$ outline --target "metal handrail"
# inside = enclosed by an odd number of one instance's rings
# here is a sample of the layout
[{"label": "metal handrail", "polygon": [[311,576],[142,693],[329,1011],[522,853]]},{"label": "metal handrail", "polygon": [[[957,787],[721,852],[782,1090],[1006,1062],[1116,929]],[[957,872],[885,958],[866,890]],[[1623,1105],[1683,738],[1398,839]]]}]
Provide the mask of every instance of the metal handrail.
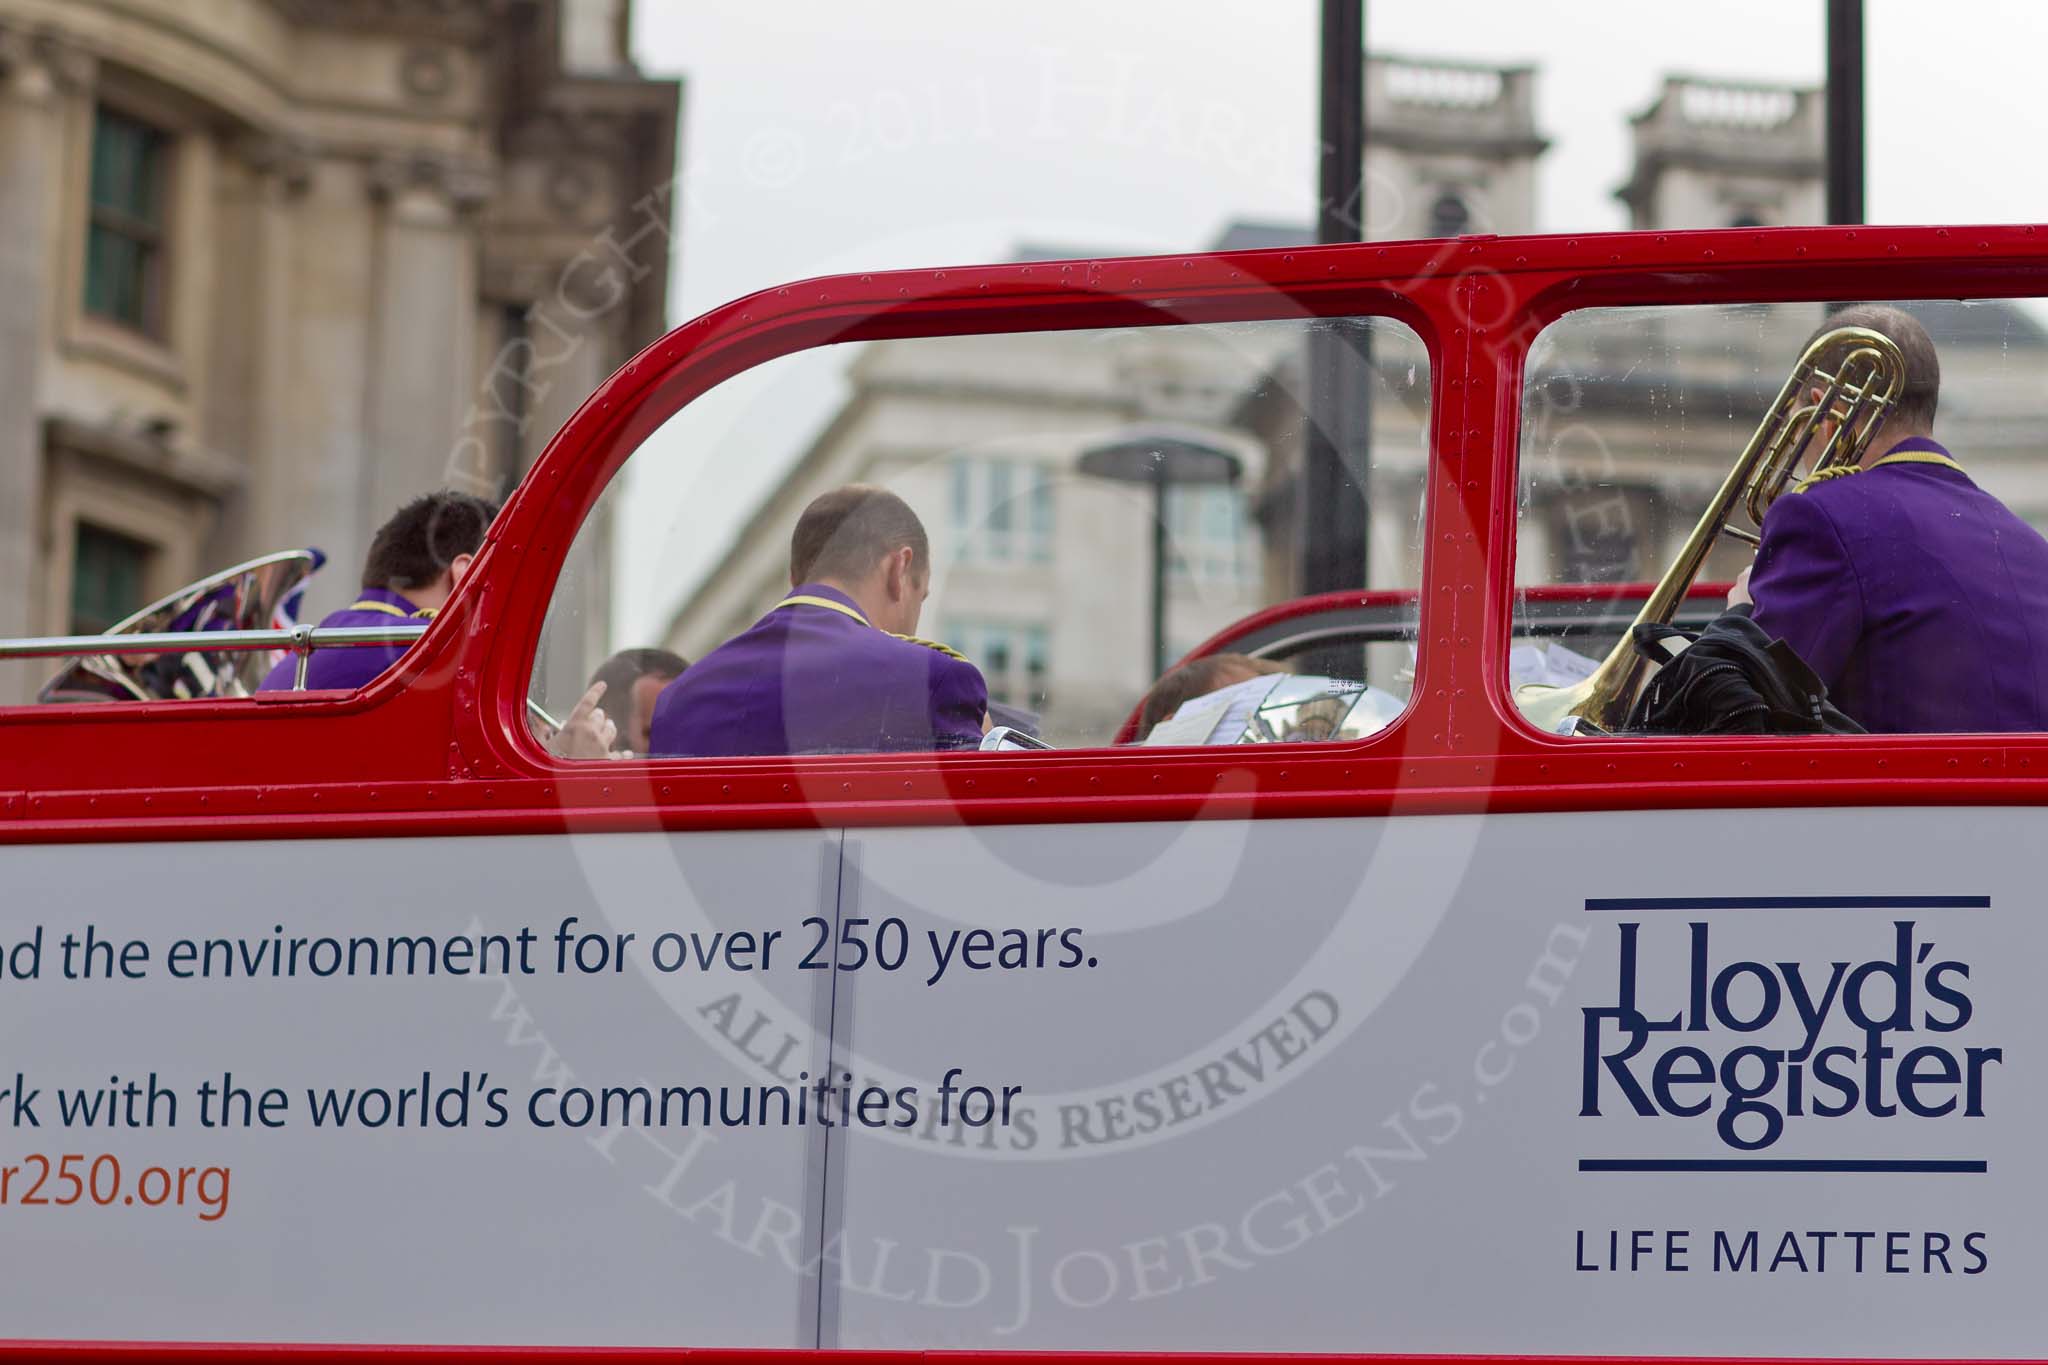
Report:
[{"label": "metal handrail", "polygon": [[370,627],[323,627],[307,625],[259,630],[197,631],[0,639],[0,659],[110,656],[179,653],[201,648],[208,652],[247,652],[287,649],[296,655],[293,690],[303,690],[311,654],[318,648],[411,644],[429,628],[425,621]]},{"label": "metal handrail", "polygon": [[[415,642],[426,631],[427,622],[407,623],[377,627],[324,627],[301,625],[286,629],[142,633],[120,636],[83,636],[0,639],[0,659],[172,653],[184,650],[197,643],[222,652],[246,652],[270,649],[289,649],[297,655],[293,690],[304,690],[308,659],[315,649],[323,647],[353,647]],[[526,702],[527,713],[552,730],[559,731],[564,724],[529,696]]]},{"label": "metal handrail", "polygon": [[[303,690],[310,655],[318,648],[371,646],[415,642],[428,628],[424,621],[372,627],[324,627],[301,625],[287,629],[211,631],[0,639],[0,659],[176,653],[201,645],[209,651],[232,652],[288,649],[297,656],[292,690]],[[1395,642],[1413,636],[1415,621],[1405,618],[1406,604],[1375,610],[1354,607],[1348,614],[1360,619],[1297,630],[1258,632],[1239,643],[1240,650],[1261,657],[1290,654],[1308,645],[1332,639],[1356,639],[1362,643]],[[1539,637],[1623,629],[1632,617],[1624,604],[1601,603],[1588,613],[1577,603],[1530,603],[1526,604],[1516,633]],[[1680,625],[1702,624],[1717,611],[1703,606],[1684,613]],[[536,717],[558,730],[561,723],[529,699],[527,706]]]},{"label": "metal handrail", "polygon": [[[1413,642],[1418,626],[1411,604],[1341,609],[1344,619],[1314,624],[1314,618],[1278,622],[1229,642],[1230,649],[1257,658],[1286,658],[1322,642],[1373,644]],[[1602,603],[1585,612],[1579,603],[1528,602],[1516,615],[1511,627],[1513,636],[1541,639],[1619,633],[1626,630],[1635,616],[1634,602]],[[1673,615],[1673,624],[1690,628],[1702,627],[1720,613],[1720,602],[1693,601]]]},{"label": "metal handrail", "polygon": [[426,622],[379,627],[328,627],[306,626],[270,629],[141,633],[117,636],[97,635],[0,639],[0,658],[37,658],[77,656],[155,654],[186,651],[203,644],[208,651],[247,652],[256,650],[363,646],[413,642],[427,630]]}]

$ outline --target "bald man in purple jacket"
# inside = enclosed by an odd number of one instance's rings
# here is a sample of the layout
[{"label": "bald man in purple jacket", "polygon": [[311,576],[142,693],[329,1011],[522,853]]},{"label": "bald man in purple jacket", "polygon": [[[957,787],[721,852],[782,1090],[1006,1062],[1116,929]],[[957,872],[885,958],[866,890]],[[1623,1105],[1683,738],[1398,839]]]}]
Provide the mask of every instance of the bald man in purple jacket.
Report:
[{"label": "bald man in purple jacket", "polygon": [[1769,635],[1783,638],[1827,684],[1831,701],[1873,733],[2048,731],[2048,541],[1970,479],[1963,467],[1932,435],[1939,385],[1939,360],[1924,327],[1906,312],[1886,305],[1858,305],[1831,316],[1824,327],[1863,326],[1892,338],[1906,360],[1906,382],[1899,402],[1851,475],[1814,481],[1775,500],[1765,519],[1758,556],[1731,594],[1731,605],[1753,604],[1753,618]]},{"label": "bald man in purple jacket", "polygon": [[652,754],[699,757],[974,749],[988,727],[986,683],[977,668],[954,651],[914,635],[929,588],[930,556],[925,530],[913,510],[896,495],[877,487],[850,485],[819,496],[800,516],[791,539],[791,592],[748,630],[714,649],[663,690],[656,702],[651,730]]}]

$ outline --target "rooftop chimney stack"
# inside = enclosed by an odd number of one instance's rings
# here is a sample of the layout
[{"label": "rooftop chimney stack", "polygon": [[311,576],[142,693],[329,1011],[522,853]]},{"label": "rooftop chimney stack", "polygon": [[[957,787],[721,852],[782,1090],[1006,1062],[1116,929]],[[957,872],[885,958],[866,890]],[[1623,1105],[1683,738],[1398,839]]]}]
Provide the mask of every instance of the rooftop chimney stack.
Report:
[{"label": "rooftop chimney stack", "polygon": [[1635,160],[1630,180],[1614,193],[1629,207],[1633,229],[1648,230],[1815,224],[1825,221],[1825,145],[1824,104],[1820,89],[1788,85],[1717,81],[1675,75],[1666,77],[1659,96],[1649,109],[1631,119]]},{"label": "rooftop chimney stack", "polygon": [[1535,160],[1549,145],[1535,128],[1534,68],[1414,59],[1368,53],[1365,83],[1367,136],[1364,239],[1377,240],[1534,231]]}]

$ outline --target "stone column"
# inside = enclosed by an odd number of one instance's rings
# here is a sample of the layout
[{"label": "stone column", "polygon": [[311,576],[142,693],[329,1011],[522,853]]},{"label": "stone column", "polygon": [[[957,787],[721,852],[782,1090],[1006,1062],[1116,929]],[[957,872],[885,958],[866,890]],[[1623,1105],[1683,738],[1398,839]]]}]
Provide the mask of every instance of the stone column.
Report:
[{"label": "stone column", "polygon": [[[222,272],[216,288],[218,328],[211,385],[214,439],[243,466],[247,482],[226,508],[209,549],[209,565],[216,567],[306,543],[296,508],[298,468],[308,458],[290,427],[294,317],[300,302],[294,295],[294,217],[312,179],[312,162],[302,147],[282,137],[253,133],[235,142],[231,193],[223,193],[221,246],[234,252],[232,267]],[[342,590],[355,586],[352,566],[338,573],[330,567],[315,581],[331,588],[335,579],[347,579]]]},{"label": "stone column", "polygon": [[479,249],[471,212],[485,200],[491,186],[483,174],[443,160],[396,157],[373,165],[370,184],[379,205],[365,477],[358,490],[360,523],[368,534],[406,500],[446,484],[475,384]]},{"label": "stone column", "polygon": [[261,314],[275,339],[257,370],[261,394],[251,458],[254,535],[281,548],[311,545],[326,551],[330,561],[308,594],[307,611],[315,617],[352,601],[367,541],[357,510],[368,444],[365,400],[372,347],[375,219],[361,164],[336,156],[318,156],[306,166],[304,194],[273,205],[262,260],[246,263],[247,287],[267,291]]},{"label": "stone column", "polygon": [[[90,59],[44,38],[32,38],[22,30],[0,22],[0,637],[40,633],[44,528],[41,524],[45,462],[41,433],[43,368],[52,343],[52,310],[62,258],[53,239],[56,206],[63,185],[63,102],[67,88],[90,76]],[[49,669],[45,664],[0,663],[0,703],[26,702]]]}]

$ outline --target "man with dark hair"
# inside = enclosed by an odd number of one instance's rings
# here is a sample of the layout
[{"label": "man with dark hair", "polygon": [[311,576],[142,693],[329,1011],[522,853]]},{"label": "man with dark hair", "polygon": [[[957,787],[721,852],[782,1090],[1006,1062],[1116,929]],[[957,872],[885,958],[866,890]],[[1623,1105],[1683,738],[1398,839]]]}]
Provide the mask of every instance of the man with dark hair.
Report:
[{"label": "man with dark hair", "polygon": [[1921,323],[1900,308],[1864,303],[1834,313],[1820,331],[1853,325],[1879,332],[1896,343],[1906,364],[1904,391],[1857,465],[1840,477],[1825,474],[1776,499],[1765,519],[1758,556],[1730,595],[1731,607],[1748,611],[1766,634],[1786,641],[1826,684],[1832,703],[1874,733],[2048,730],[2048,541],[1974,483],[1933,434],[1941,371],[1933,343]]},{"label": "man with dark hair", "polygon": [[[497,509],[493,503],[468,494],[446,490],[425,495],[406,504],[376,532],[368,553],[357,598],[349,607],[329,614],[318,623],[322,628],[387,626],[395,620],[430,620],[448,599],[481,548]],[[399,660],[407,644],[317,649],[308,661],[306,685],[309,689],[358,689]],[[269,671],[258,690],[290,690],[294,684],[296,660],[288,658]]]},{"label": "man with dark hair", "polygon": [[688,668],[687,660],[670,651],[657,648],[629,648],[615,653],[600,666],[591,679],[592,687],[603,685],[605,695],[614,699],[613,710],[624,717],[617,738],[619,753],[644,754],[650,752],[652,719],[660,692]]},{"label": "man with dark hair", "polygon": [[987,686],[978,670],[954,651],[914,636],[930,581],[930,556],[924,527],[904,500],[881,488],[853,484],[819,496],[799,517],[791,543],[791,592],[750,629],[712,650],[660,693],[653,718],[650,753],[663,755],[718,756],[913,751],[975,747],[987,727]]}]

